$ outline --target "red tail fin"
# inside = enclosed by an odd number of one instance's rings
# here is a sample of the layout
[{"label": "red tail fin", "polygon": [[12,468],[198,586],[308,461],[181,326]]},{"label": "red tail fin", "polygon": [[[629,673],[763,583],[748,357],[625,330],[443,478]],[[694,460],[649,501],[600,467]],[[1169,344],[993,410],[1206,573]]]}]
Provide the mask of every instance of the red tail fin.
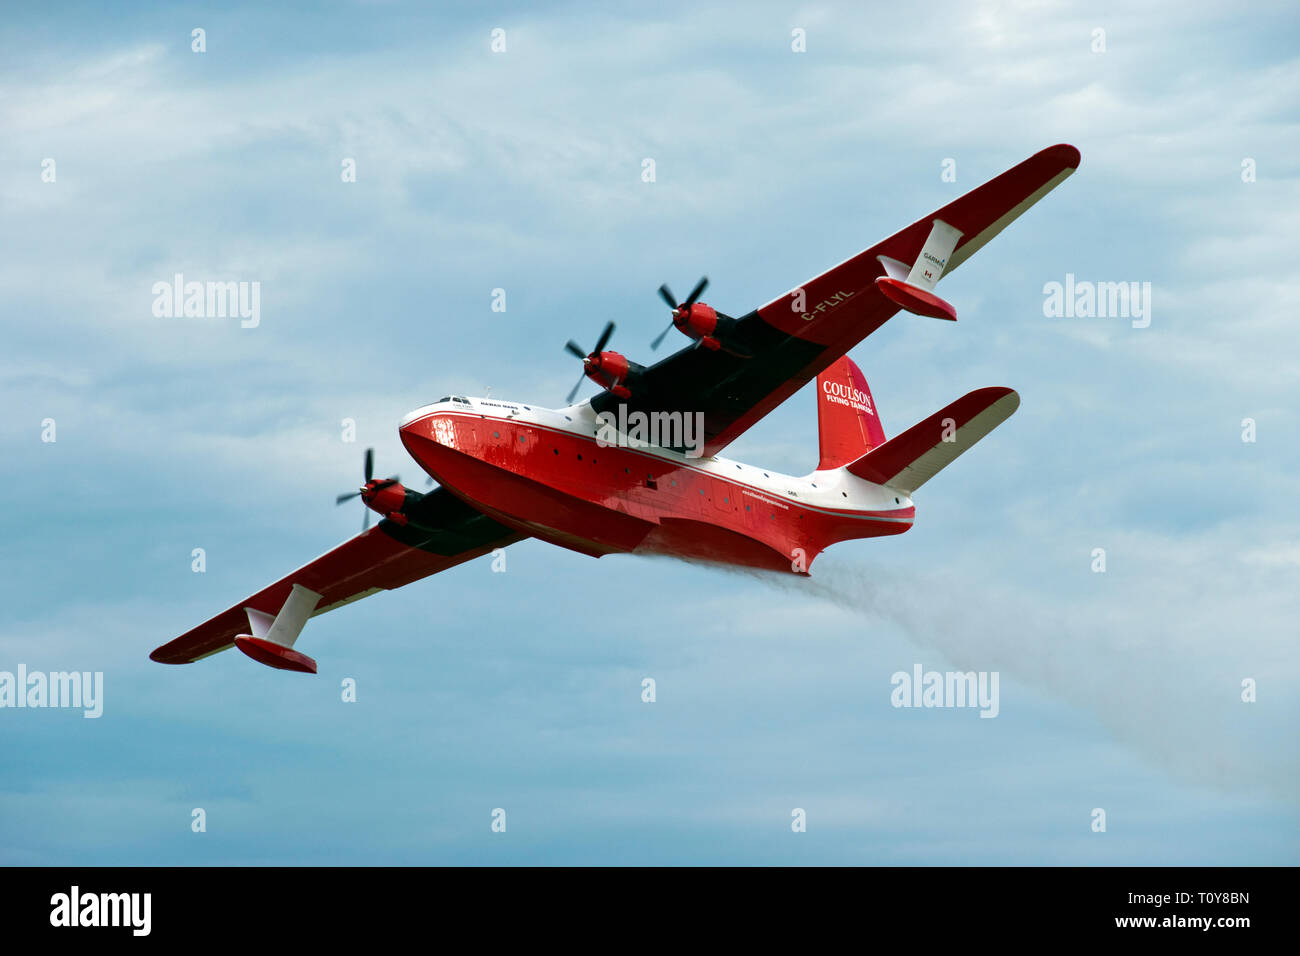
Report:
[{"label": "red tail fin", "polygon": [[865,376],[852,360],[843,356],[817,376],[820,459],[818,470],[833,469],[854,461],[886,441]]}]

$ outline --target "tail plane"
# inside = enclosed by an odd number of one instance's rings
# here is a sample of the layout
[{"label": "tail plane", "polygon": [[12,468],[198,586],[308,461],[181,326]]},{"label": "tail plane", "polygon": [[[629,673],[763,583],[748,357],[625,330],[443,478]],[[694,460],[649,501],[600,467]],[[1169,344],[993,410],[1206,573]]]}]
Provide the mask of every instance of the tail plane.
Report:
[{"label": "tail plane", "polygon": [[846,354],[817,377],[820,459],[818,470],[842,468],[857,477],[911,494],[1014,413],[1019,405],[1019,395],[1008,387],[986,387],[971,392],[888,441],[864,374]]},{"label": "tail plane", "polygon": [[971,392],[881,445],[870,450],[845,466],[848,472],[866,480],[898,489],[909,495],[923,485],[1015,412],[1020,400],[1016,391],[1006,387],[986,387]]}]

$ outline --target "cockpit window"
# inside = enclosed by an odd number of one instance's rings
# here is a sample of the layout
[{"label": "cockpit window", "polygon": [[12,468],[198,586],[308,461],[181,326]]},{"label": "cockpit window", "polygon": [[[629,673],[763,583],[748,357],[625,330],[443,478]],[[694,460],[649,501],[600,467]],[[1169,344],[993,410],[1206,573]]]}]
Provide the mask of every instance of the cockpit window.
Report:
[{"label": "cockpit window", "polygon": [[439,404],[451,401],[452,396],[444,396],[437,400],[435,404]]},{"label": "cockpit window", "polygon": [[457,396],[453,396],[452,399],[455,402],[468,405],[472,404],[465,398]]}]

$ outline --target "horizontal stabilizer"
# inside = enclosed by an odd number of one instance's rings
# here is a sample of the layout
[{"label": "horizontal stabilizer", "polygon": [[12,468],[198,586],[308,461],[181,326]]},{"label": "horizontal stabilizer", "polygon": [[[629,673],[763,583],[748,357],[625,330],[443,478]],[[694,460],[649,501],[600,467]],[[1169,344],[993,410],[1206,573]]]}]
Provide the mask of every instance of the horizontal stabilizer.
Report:
[{"label": "horizontal stabilizer", "polygon": [[865,480],[899,489],[909,495],[1008,418],[1019,407],[1019,396],[1014,390],[1004,387],[986,387],[971,392],[847,465],[845,470]]}]

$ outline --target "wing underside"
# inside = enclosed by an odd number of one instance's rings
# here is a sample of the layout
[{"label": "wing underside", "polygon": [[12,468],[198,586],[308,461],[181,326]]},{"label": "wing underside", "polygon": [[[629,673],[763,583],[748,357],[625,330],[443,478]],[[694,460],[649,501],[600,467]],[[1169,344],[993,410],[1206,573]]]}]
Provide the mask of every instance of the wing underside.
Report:
[{"label": "wing underside", "polygon": [[[646,370],[640,389],[625,401],[629,412],[703,414],[706,455],[714,455],[899,311],[899,304],[882,293],[875,280],[889,276],[902,265],[919,261],[937,231],[960,234],[944,264],[943,276],[952,271],[1072,173],[1080,163],[1079,151],[1072,146],[1058,145],[1042,151],[913,224],[736,321],[732,350],[687,347]],[[613,411],[623,400],[606,391],[591,400],[595,412]]]},{"label": "wing underside", "polygon": [[312,617],[383,590],[390,590],[450,568],[526,537],[487,517],[440,487],[409,510],[407,526],[386,519],[149,654],[153,661],[171,664],[190,663],[233,646],[236,636],[250,633],[250,619],[259,615],[273,617],[285,607],[296,585],[320,596]]}]

